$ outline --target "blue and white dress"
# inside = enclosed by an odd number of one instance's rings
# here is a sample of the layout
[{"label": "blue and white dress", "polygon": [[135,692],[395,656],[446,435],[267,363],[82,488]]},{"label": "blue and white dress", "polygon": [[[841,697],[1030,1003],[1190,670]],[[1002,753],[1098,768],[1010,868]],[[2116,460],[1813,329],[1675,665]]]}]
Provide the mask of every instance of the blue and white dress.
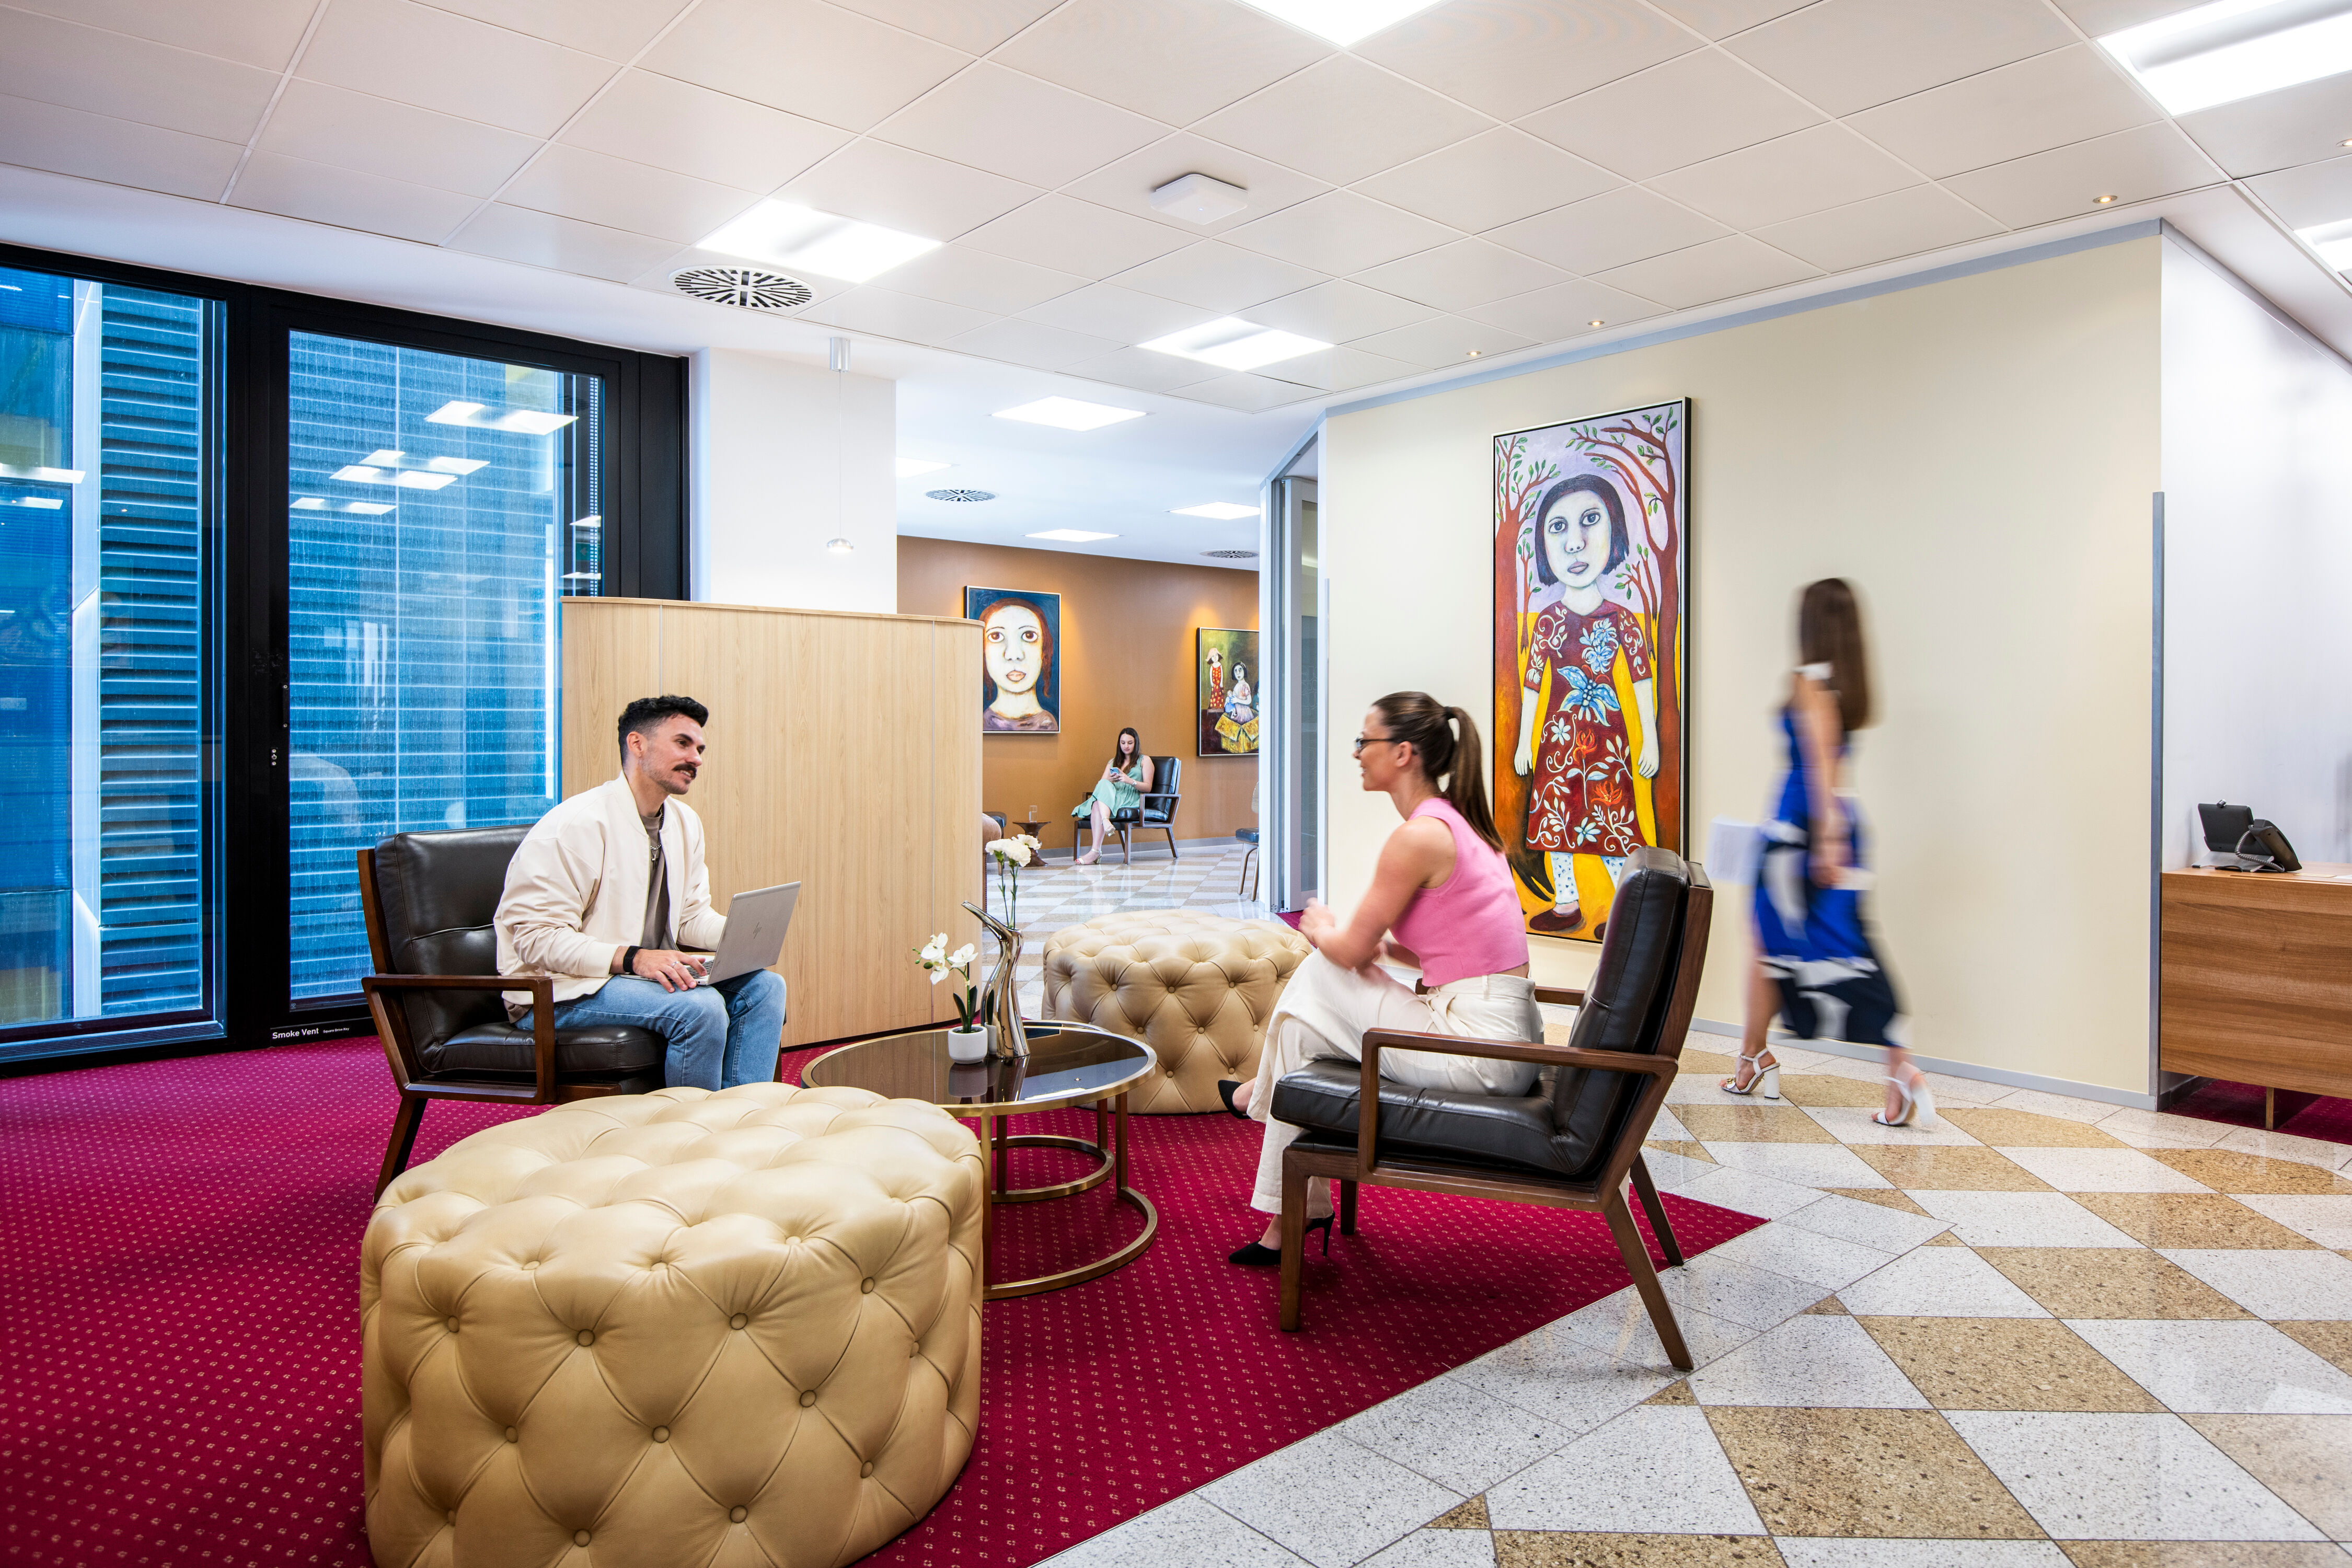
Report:
[{"label": "blue and white dress", "polygon": [[[1901,1011],[1891,980],[1876,958],[1864,917],[1860,875],[1849,878],[1847,886],[1822,887],[1813,883],[1811,862],[1811,798],[1792,709],[1784,708],[1780,718],[1790,761],[1769,820],[1764,824],[1753,899],[1761,964],[1780,988],[1783,1023],[1796,1036],[1885,1047],[1903,1044],[1892,1036]],[[1850,837],[1849,866],[1858,874],[1866,867],[1864,823],[1854,795],[1840,792]]]}]

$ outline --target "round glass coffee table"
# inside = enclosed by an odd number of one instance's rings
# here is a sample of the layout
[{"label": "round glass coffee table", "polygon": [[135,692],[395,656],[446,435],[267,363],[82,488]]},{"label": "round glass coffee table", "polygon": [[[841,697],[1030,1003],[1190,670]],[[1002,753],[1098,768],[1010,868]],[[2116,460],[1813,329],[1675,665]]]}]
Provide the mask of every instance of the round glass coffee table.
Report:
[{"label": "round glass coffee table", "polygon": [[[1099,1278],[1140,1256],[1157,1234],[1157,1209],[1129,1181],[1129,1090],[1156,1067],[1156,1053],[1141,1042],[1076,1024],[1026,1025],[1029,1057],[961,1064],[950,1060],[944,1029],[909,1031],[853,1043],[819,1057],[803,1068],[801,1080],[809,1087],[854,1087],[890,1097],[926,1100],[957,1116],[979,1121],[991,1162],[990,1200],[983,1219],[982,1275],[984,1300],[999,1300],[1054,1290]],[[1107,1256],[1046,1275],[1001,1283],[993,1280],[994,1208],[998,1204],[1038,1202],[1074,1195],[1112,1181],[1116,1198],[1135,1207],[1144,1218],[1140,1233]],[[1009,1186],[1009,1153],[1014,1147],[1070,1149],[1101,1162],[1097,1168],[1072,1181],[1025,1189]],[[1093,1141],[1055,1134],[1013,1134],[1008,1125],[1015,1115],[1090,1105],[1096,1121]]]}]

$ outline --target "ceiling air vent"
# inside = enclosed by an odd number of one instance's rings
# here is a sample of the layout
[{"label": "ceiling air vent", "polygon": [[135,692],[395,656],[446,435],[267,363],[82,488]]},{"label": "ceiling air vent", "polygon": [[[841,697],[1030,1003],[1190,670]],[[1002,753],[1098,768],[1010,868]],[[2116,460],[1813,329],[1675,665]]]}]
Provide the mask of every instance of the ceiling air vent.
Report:
[{"label": "ceiling air vent", "polygon": [[782,311],[793,310],[811,302],[814,291],[802,280],[783,273],[753,268],[698,268],[674,275],[673,285],[681,291],[707,301],[758,311]]},{"label": "ceiling air vent", "polygon": [[1257,558],[1258,552],[1255,551],[1235,549],[1220,549],[1202,552],[1203,557],[1223,560],[1245,560]]},{"label": "ceiling air vent", "polygon": [[928,498],[937,500],[953,502],[982,502],[995,499],[994,492],[967,489],[943,489],[925,492]]}]

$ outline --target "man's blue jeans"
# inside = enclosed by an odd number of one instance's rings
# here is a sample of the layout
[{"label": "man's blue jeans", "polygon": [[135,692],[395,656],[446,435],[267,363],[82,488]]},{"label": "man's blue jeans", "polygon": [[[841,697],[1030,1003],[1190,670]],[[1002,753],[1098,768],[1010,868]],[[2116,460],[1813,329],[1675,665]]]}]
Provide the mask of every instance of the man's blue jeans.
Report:
[{"label": "man's blue jeans", "polygon": [[[671,992],[656,983],[631,975],[613,977],[594,994],[556,1004],[554,1014],[558,1029],[600,1025],[621,1025],[650,1029],[666,1042],[665,1086],[717,1089],[774,1080],[786,1011],[785,982],[771,971],[759,970],[714,985]],[[528,1030],[533,1022],[528,1012],[516,1026]]]}]

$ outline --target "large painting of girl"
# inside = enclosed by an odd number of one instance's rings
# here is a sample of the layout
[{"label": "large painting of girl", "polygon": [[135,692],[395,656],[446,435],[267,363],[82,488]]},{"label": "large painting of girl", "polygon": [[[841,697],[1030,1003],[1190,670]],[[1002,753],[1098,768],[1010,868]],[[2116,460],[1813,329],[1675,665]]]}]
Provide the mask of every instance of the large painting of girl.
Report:
[{"label": "large painting of girl", "polygon": [[982,630],[983,676],[982,726],[984,732],[1059,732],[1059,686],[1056,657],[1060,619],[1058,593],[966,587],[965,616],[981,622]]}]

